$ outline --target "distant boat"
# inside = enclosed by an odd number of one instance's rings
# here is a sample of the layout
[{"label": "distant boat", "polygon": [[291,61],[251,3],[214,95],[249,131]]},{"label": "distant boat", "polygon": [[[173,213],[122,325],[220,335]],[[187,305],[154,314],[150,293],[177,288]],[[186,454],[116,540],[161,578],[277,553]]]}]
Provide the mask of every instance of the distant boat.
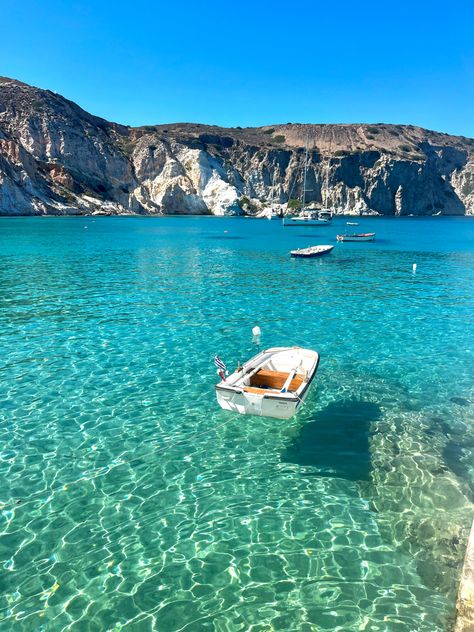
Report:
[{"label": "distant boat", "polygon": [[356,226],[360,225],[356,222],[346,222],[347,225]]},{"label": "distant boat", "polygon": [[333,250],[334,246],[330,245],[318,245],[316,246],[312,246],[307,248],[303,248],[290,251],[291,257],[308,258],[312,258],[321,256],[330,252]]},{"label": "distant boat", "polygon": [[321,212],[317,211],[306,211],[298,216],[288,217],[284,218],[283,222],[284,226],[319,226],[326,225],[330,223],[332,218],[328,218],[323,216]]},{"label": "distant boat", "polygon": [[245,414],[284,419],[292,417],[306,397],[318,366],[320,357],[316,351],[295,347],[274,347],[261,352],[249,360],[228,377],[225,376],[225,366],[217,356],[214,360],[215,364],[222,369],[220,373],[222,381],[215,386],[217,401],[223,409]]},{"label": "distant boat", "polygon": [[374,241],[375,237],[375,233],[363,233],[361,234],[341,235],[337,235],[337,241],[344,242],[363,242]]}]

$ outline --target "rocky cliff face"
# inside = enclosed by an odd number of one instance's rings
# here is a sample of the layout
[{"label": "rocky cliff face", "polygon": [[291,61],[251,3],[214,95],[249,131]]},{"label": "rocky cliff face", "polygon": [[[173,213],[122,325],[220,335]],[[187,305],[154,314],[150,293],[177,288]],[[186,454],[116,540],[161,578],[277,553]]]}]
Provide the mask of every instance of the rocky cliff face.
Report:
[{"label": "rocky cliff face", "polygon": [[474,214],[474,140],[442,134],[410,126],[386,125],[307,125],[291,124],[260,128],[230,129],[192,124],[179,124],[131,128],[111,123],[91,115],[59,95],[6,78],[0,78],[0,214],[174,213],[217,214],[257,213],[266,206],[285,203],[301,196],[306,140],[309,146],[306,201],[348,214],[371,213],[393,215]]}]

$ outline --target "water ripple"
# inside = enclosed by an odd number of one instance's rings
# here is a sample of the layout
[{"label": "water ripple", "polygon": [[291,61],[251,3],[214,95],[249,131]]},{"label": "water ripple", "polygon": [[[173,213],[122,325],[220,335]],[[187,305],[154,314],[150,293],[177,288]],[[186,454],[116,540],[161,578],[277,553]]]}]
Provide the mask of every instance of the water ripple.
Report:
[{"label": "water ripple", "polygon": [[[474,409],[472,335],[473,250],[456,219],[423,224],[361,218],[365,230],[375,227],[382,240],[373,244],[342,244],[320,261],[290,261],[288,251],[308,236],[291,235],[276,222],[212,218],[98,219],[83,231],[84,218],[0,221],[0,325],[6,351],[0,360],[0,511],[0,630],[238,631],[366,630],[446,632],[451,626],[457,579],[473,509],[472,430]],[[230,365],[257,352],[249,330],[257,323],[263,328],[263,345],[296,344],[317,348],[323,357],[315,386],[299,416],[287,421],[237,416],[220,410],[215,403],[213,355],[218,351]]]}]

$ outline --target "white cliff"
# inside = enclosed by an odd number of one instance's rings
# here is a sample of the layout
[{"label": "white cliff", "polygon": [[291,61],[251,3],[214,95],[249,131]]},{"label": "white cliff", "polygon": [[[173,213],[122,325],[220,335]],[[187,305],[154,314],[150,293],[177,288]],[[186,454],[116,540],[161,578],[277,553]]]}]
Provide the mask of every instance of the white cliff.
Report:
[{"label": "white cliff", "polygon": [[270,203],[283,205],[291,198],[300,199],[306,139],[311,139],[307,174],[307,202],[332,208],[339,213],[350,214],[373,213],[392,215],[474,214],[474,140],[437,133],[411,126],[381,125],[281,125],[272,127],[226,129],[195,124],[182,124],[128,128],[93,116],[59,95],[0,77],[0,214],[136,213],[217,214],[258,213]]}]

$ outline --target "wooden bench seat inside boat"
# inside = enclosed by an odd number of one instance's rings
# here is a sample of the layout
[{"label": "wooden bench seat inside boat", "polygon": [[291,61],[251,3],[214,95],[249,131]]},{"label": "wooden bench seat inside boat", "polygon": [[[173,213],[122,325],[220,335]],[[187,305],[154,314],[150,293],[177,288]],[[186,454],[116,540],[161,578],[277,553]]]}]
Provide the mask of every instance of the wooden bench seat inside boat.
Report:
[{"label": "wooden bench seat inside boat", "polygon": [[[288,377],[289,373],[264,369],[260,369],[257,373],[252,376],[250,382],[250,386],[260,389],[269,389],[281,390],[285,382]],[[288,390],[291,391],[296,391],[301,385],[303,382],[302,376],[295,375],[290,384]]]}]

